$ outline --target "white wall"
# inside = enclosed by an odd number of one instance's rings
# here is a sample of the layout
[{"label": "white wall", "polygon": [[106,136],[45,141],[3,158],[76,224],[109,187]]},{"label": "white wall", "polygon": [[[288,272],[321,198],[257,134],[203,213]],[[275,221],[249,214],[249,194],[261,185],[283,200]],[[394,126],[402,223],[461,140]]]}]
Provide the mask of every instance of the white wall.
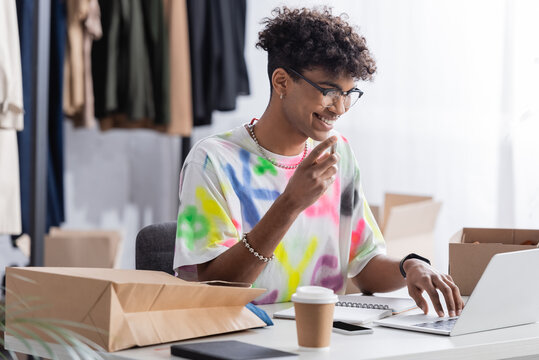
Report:
[{"label": "white wall", "polygon": [[103,133],[95,129],[74,129],[70,122],[65,122],[65,183],[66,221],[63,227],[81,229],[92,229],[99,228],[120,230],[123,237],[123,250],[120,263],[122,268],[135,268],[135,238],[139,229],[146,225],[158,222],[175,220],[177,208],[180,143],[179,139],[148,130],[111,130]]},{"label": "white wall", "polygon": [[[347,12],[352,22],[358,25],[377,61],[379,70],[374,82],[358,85],[366,92],[360,102],[339,120],[337,127],[351,142],[361,167],[364,186],[370,204],[381,204],[385,192],[428,194],[443,202],[437,230],[437,263],[446,265],[447,239],[462,226],[508,226],[537,227],[539,199],[535,146],[530,131],[537,131],[537,118],[539,43],[532,15],[538,6],[530,0],[517,2],[509,0],[407,0],[352,1],[331,1],[336,13]],[[66,228],[117,228],[125,234],[122,267],[134,267],[134,241],[137,231],[146,224],[176,219],[179,140],[168,136],[140,130],[115,130],[105,133],[92,130],[76,130],[66,123]],[[266,1],[249,0],[248,7],[246,53],[252,92],[251,96],[239,98],[236,112],[214,114],[214,126],[195,129],[193,140],[236,126],[262,114],[269,95],[265,53],[254,48],[262,17],[269,16],[272,8],[281,4],[311,6],[315,1]],[[522,140],[515,144],[515,136]],[[527,195],[533,192],[532,201]]]}]

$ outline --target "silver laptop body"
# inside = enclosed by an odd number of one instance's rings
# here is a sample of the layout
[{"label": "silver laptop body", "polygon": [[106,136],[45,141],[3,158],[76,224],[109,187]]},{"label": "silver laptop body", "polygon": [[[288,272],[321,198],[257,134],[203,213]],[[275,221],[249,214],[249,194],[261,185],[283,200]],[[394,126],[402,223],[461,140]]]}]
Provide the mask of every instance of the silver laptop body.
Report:
[{"label": "silver laptop body", "polygon": [[518,251],[497,254],[493,256],[469,298],[460,316],[453,318],[442,318],[422,314],[394,316],[374,322],[382,326],[453,336],[531,323],[539,321],[539,249]]}]

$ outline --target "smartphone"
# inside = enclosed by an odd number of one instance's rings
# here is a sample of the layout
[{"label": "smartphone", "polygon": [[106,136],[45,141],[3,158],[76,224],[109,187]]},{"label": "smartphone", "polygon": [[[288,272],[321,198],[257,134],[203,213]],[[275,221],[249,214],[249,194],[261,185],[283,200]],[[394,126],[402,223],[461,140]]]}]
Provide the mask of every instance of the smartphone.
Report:
[{"label": "smartphone", "polygon": [[333,331],[339,333],[349,335],[353,335],[368,334],[373,333],[373,329],[371,328],[361,326],[349,323],[338,321],[334,321],[333,324]]}]

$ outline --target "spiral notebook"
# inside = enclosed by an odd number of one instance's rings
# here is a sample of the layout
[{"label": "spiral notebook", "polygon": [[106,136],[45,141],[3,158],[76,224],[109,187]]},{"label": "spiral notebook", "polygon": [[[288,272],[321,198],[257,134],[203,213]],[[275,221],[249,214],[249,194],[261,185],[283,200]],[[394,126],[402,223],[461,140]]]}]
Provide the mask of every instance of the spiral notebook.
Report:
[{"label": "spiral notebook", "polygon": [[[393,315],[390,309],[372,309],[357,307],[352,307],[336,306],[333,317],[334,321],[340,321],[357,324],[359,325],[368,323]],[[273,318],[295,319],[295,310],[293,305],[292,307],[274,313]]]},{"label": "spiral notebook", "polygon": [[[357,324],[364,324],[393,315],[398,314],[417,308],[415,302],[410,298],[386,297],[369,295],[355,294],[339,295],[339,300],[336,304],[334,315],[334,321],[340,321],[349,322]],[[294,306],[287,309],[275,312],[272,316],[275,318],[295,319]]]},{"label": "spiral notebook", "polygon": [[351,294],[347,295],[338,295],[339,300],[336,304],[336,306],[372,309],[391,310],[393,315],[398,314],[417,308],[417,306],[414,301],[410,298],[387,297],[379,296],[356,294]]}]

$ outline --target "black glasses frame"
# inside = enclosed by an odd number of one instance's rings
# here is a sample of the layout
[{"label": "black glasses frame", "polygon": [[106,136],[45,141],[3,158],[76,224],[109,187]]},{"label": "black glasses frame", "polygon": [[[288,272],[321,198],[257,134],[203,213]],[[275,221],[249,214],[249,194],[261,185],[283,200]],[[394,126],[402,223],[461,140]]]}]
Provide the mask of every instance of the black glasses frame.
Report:
[{"label": "black glasses frame", "polygon": [[[328,88],[330,89],[320,87],[319,85],[312,81],[307,78],[300,73],[291,68],[288,67],[284,69],[298,76],[316,89],[320,92],[325,96],[330,92],[336,92],[340,93],[340,96],[347,96],[352,93],[358,93],[359,95],[357,100],[355,101],[359,100],[364,93],[358,88],[354,88],[348,91],[342,91],[341,89],[335,88]],[[350,107],[353,105],[355,104],[351,104]]]}]

